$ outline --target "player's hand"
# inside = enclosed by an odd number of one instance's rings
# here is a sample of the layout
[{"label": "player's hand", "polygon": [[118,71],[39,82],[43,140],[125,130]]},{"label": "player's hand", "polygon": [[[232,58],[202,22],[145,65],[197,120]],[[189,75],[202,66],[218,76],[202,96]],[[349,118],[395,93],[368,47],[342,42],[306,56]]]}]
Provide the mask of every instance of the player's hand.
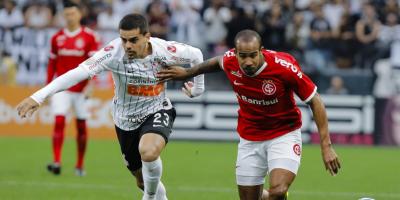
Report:
[{"label": "player's hand", "polygon": [[327,171],[333,176],[335,176],[338,172],[341,167],[341,165],[338,156],[334,150],[331,146],[327,147],[324,147],[320,150],[322,150],[322,155],[324,164]]},{"label": "player's hand", "polygon": [[38,111],[39,105],[40,107],[39,103],[38,103],[30,97],[26,98],[21,102],[17,105],[16,110],[18,111],[18,115],[22,118],[30,117],[37,109]]},{"label": "player's hand", "polygon": [[174,79],[177,80],[184,80],[188,78],[188,74],[185,68],[178,66],[168,66],[170,67],[160,70],[156,75],[156,77],[162,82]]},{"label": "player's hand", "polygon": [[189,81],[184,83],[184,87],[182,87],[182,91],[189,97],[192,98],[195,96],[193,95],[192,95],[191,91],[193,87],[194,83],[193,85],[193,82]]}]

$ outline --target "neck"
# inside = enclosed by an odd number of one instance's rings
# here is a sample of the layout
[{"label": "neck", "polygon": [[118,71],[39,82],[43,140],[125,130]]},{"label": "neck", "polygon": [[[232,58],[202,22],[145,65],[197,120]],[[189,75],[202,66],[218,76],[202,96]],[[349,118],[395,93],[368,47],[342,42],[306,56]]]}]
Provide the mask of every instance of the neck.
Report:
[{"label": "neck", "polygon": [[80,24],[76,24],[78,25],[69,25],[66,27],[68,31],[72,32],[80,28]]}]

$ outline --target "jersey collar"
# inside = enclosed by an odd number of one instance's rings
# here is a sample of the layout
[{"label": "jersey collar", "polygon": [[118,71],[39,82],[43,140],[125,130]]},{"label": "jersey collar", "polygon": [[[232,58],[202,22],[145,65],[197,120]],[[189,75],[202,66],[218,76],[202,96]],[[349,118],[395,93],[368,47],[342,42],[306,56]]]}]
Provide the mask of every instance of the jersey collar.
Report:
[{"label": "jersey collar", "polygon": [[73,37],[77,35],[81,32],[82,27],[79,27],[79,28],[73,31],[70,31],[66,28],[63,29],[63,31],[67,37]]}]

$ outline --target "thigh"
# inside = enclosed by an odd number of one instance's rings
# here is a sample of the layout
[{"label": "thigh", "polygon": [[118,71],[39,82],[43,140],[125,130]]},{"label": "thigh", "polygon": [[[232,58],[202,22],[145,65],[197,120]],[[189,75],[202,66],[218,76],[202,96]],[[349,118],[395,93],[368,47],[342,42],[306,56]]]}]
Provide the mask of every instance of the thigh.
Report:
[{"label": "thigh", "polygon": [[139,132],[140,136],[144,136],[143,135],[148,133],[152,133],[160,135],[164,138],[165,142],[166,143],[167,143],[170,136],[174,121],[176,117],[176,112],[174,108],[172,108],[167,110],[163,109],[161,110],[156,112],[148,117],[139,128]]},{"label": "thigh", "polygon": [[82,93],[71,93],[72,98],[71,100],[73,105],[72,105],[77,118],[80,119],[85,119],[88,117],[87,100],[86,96]]},{"label": "thigh", "polygon": [[301,157],[301,150],[302,148],[301,133],[299,129],[272,140],[267,147],[268,159],[268,168],[270,173],[275,168],[283,169],[287,170],[295,174],[297,174],[298,169],[300,165]]},{"label": "thigh", "polygon": [[[236,171],[237,181],[238,185],[242,185],[251,186],[264,184],[264,178],[266,175],[268,169],[266,152],[263,147],[265,142],[259,142],[249,141],[241,138],[238,146],[238,151],[236,165]],[[252,181],[241,181],[242,177],[249,177],[245,179]]]},{"label": "thigh", "polygon": [[133,172],[136,171],[142,167],[141,157],[138,149],[139,143],[139,138],[140,140],[139,134],[137,130],[127,131],[121,129],[116,126],[115,127],[123,158],[128,169]]},{"label": "thigh", "polygon": [[66,91],[62,91],[53,95],[51,98],[51,104],[50,102],[51,109],[54,115],[62,115],[66,116],[71,106],[71,100],[70,93]]}]

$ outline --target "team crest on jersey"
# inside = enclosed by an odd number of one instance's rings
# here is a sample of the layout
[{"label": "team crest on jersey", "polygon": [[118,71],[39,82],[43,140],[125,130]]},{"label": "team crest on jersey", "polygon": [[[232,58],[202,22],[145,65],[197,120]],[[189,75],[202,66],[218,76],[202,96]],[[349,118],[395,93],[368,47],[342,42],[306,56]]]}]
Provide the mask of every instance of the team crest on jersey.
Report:
[{"label": "team crest on jersey", "polygon": [[173,53],[176,53],[176,47],[173,45],[171,45],[167,47],[167,50]]},{"label": "team crest on jersey", "polygon": [[111,51],[114,47],[111,45],[104,47],[104,51]]},{"label": "team crest on jersey", "polygon": [[267,95],[273,95],[276,91],[276,86],[273,82],[272,80],[265,80],[262,86],[262,91]]},{"label": "team crest on jersey", "polygon": [[57,46],[61,46],[65,43],[66,39],[66,37],[62,35],[60,37],[59,35],[56,39]]},{"label": "team crest on jersey", "polygon": [[293,147],[293,150],[296,155],[300,156],[301,154],[301,148],[299,144],[295,144]]},{"label": "team crest on jersey", "polygon": [[75,42],[75,47],[79,48],[83,48],[85,43],[83,39],[82,38],[78,38]]}]

